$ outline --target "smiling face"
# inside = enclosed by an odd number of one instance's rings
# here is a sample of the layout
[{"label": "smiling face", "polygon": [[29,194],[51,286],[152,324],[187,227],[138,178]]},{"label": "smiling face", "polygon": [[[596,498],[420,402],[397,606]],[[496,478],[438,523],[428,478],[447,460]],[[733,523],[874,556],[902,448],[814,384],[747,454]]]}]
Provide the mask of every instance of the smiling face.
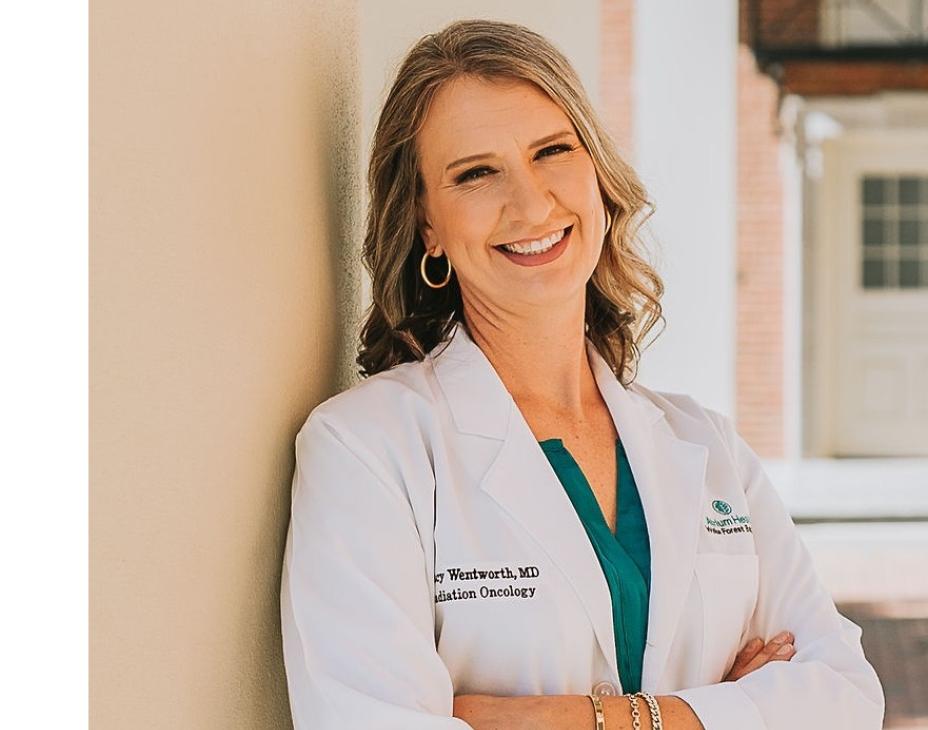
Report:
[{"label": "smiling face", "polygon": [[[446,254],[456,272],[465,305],[491,318],[540,316],[545,312],[563,312],[566,304],[583,310],[586,286],[599,259],[605,232],[605,212],[592,158],[579,139],[568,116],[538,86],[519,80],[483,80],[467,76],[448,82],[437,93],[417,141],[424,191],[421,201],[420,232],[431,255]],[[551,251],[533,256],[504,253],[498,244],[541,239],[570,227],[569,235]],[[440,279],[445,268],[432,265],[430,279]]]}]

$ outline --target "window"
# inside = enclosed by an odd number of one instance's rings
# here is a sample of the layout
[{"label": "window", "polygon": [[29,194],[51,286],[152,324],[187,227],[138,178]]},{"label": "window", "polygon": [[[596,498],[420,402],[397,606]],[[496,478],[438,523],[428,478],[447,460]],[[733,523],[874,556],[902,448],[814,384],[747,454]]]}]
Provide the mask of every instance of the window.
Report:
[{"label": "window", "polygon": [[901,289],[928,288],[928,176],[903,175],[899,176],[865,175],[861,179],[862,237],[862,285],[864,289]]}]

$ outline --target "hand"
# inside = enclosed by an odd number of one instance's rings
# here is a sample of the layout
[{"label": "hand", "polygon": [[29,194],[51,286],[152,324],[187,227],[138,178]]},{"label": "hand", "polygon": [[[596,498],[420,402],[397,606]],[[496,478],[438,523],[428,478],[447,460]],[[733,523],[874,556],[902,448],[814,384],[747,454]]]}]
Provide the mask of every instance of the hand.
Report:
[{"label": "hand", "polygon": [[[765,645],[761,638],[755,638],[748,642],[736,657],[732,667],[722,681],[734,681],[761,667],[770,661],[788,661],[796,653],[793,644],[795,638],[789,631],[783,631]],[[777,653],[782,649],[783,653]]]}]

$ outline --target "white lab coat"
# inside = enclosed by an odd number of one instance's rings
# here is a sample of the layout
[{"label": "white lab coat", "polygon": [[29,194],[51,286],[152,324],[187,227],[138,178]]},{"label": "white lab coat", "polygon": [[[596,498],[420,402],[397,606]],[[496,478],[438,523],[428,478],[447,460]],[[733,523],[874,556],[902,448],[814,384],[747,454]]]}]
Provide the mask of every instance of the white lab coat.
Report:
[{"label": "white lab coat", "polygon": [[[297,730],[462,730],[471,726],[451,715],[455,694],[506,695],[621,694],[609,589],[591,543],[563,487],[495,369],[460,324],[448,342],[438,345],[422,362],[406,363],[371,377],[315,407],[297,436],[290,526],[286,542],[281,593],[283,648],[294,724]],[[626,389],[587,339],[588,356],[634,473],[650,535],[652,582],[641,688],[656,695],[673,694],[686,700],[708,730],[794,730],[798,728],[873,730],[881,727],[885,700],[880,681],[861,650],[861,629],[840,614],[815,573],[810,556],[755,453],[736,432],[730,419],[682,394],[653,391],[634,382]],[[741,646],[755,634],[767,639],[784,629],[794,632],[797,652],[790,661],[771,662],[736,682],[720,682]]]}]

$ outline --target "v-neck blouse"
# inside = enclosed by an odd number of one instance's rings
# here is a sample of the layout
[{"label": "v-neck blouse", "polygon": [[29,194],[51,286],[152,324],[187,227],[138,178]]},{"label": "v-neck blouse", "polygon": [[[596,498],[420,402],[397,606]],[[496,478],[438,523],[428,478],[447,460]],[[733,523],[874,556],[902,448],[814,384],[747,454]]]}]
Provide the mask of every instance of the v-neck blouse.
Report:
[{"label": "v-neck blouse", "polygon": [[575,459],[558,437],[538,442],[570,499],[588,535],[602,568],[611,594],[616,653],[623,692],[640,691],[643,656],[647,632],[650,589],[650,547],[646,521],[636,484],[621,439],[616,439],[617,486],[617,511],[615,536],[611,531],[587,479]]}]

